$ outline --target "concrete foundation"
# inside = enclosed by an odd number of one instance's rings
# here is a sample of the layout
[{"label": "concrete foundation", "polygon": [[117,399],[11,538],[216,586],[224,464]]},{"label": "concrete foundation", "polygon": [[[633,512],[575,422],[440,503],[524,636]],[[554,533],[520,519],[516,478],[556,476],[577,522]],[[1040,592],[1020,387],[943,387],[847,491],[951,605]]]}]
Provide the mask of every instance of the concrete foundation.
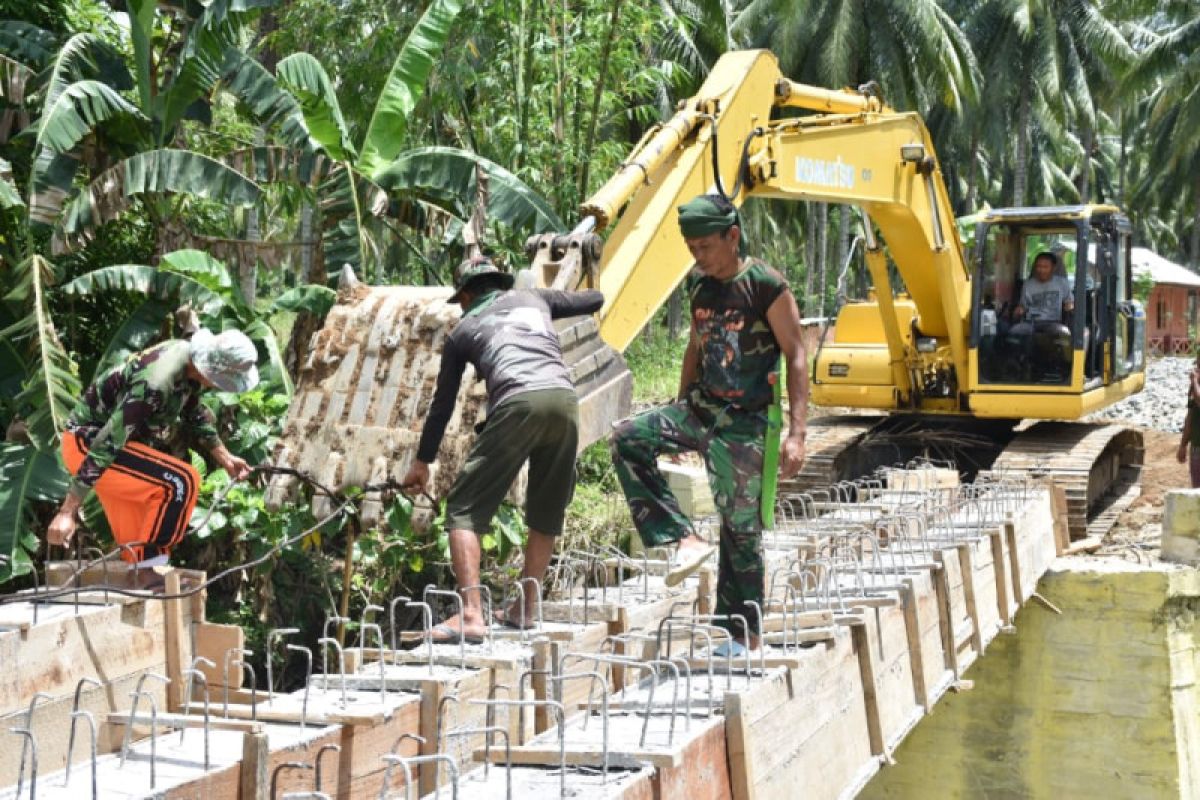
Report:
[{"label": "concrete foundation", "polygon": [[881,771],[862,793],[866,798],[958,798],[1007,797],[1060,799],[1070,797],[1123,798],[1200,798],[1200,695],[1196,683],[1200,571],[1167,565],[1143,566],[1120,559],[1075,557],[1057,560],[1038,586],[1045,603],[1031,602],[1016,616],[1017,634],[999,637],[965,676],[973,681],[973,690],[948,696],[894,753],[896,764]]}]

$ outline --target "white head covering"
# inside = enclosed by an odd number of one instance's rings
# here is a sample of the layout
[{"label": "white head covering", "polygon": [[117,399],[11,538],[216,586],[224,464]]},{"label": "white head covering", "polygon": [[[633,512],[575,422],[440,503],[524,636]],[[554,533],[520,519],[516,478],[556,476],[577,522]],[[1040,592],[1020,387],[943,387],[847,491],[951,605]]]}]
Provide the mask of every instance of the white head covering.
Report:
[{"label": "white head covering", "polygon": [[234,329],[226,330],[214,335],[211,331],[201,327],[190,339],[190,354],[192,362],[202,376],[222,391],[240,393],[248,391],[258,384],[259,376],[256,364],[259,356],[254,345],[244,333]]}]

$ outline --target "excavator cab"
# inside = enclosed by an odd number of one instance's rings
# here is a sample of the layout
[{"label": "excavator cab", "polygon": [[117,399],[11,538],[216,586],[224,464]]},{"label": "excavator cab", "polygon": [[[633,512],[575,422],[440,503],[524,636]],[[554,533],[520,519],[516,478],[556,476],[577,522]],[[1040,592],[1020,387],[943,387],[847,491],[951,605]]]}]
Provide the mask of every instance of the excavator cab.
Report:
[{"label": "excavator cab", "polygon": [[[1130,264],[1131,231],[1128,219],[1112,206],[1091,206],[1001,209],[986,213],[977,229],[969,345],[980,391],[1026,388],[1031,392],[1059,392],[1077,397],[1110,386],[1142,369],[1145,334],[1144,312],[1131,294],[1132,276]],[[1034,273],[1039,256],[1052,263],[1051,275],[1040,278]]]}]

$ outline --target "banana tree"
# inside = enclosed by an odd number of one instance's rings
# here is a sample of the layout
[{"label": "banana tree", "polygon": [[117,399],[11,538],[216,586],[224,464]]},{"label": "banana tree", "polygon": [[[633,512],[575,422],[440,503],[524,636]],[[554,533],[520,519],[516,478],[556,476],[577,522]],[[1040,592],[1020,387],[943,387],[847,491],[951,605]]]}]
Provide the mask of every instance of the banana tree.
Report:
[{"label": "banana tree", "polygon": [[[259,186],[218,159],[176,146],[183,120],[211,121],[211,105],[220,90],[236,92],[237,85],[221,79],[246,58],[239,48],[244,28],[270,0],[216,0],[208,4],[159,5],[153,0],[129,0],[128,7],[133,54],[130,64],[113,46],[90,34],[78,34],[63,42],[50,62],[42,64],[45,36],[34,36],[27,28],[0,21],[0,67],[22,77],[21,98],[28,108],[30,96],[41,99],[31,129],[33,141],[28,190],[30,231],[39,225],[53,228],[53,250],[58,253],[85,245],[97,228],[137,202],[159,228],[182,216],[188,196],[213,200],[232,208],[252,206],[262,194]],[[306,142],[298,107],[294,105],[278,120],[290,144]],[[254,97],[237,97],[252,104]]]},{"label": "banana tree", "polygon": [[333,82],[317,58],[300,52],[280,60],[276,72],[277,84],[300,104],[306,130],[328,160],[298,173],[299,162],[293,158],[282,171],[278,152],[265,148],[238,154],[236,163],[260,180],[269,173],[315,185],[322,222],[322,250],[327,273],[332,274],[348,263],[360,274],[381,278],[382,268],[371,229],[378,226],[399,235],[394,223],[401,209],[435,209],[459,226],[469,216],[476,193],[477,164],[488,175],[490,187],[488,217],[512,229],[539,231],[560,229],[563,224],[546,201],[508,170],[475,154],[454,148],[430,147],[403,150],[409,121],[461,9],[461,0],[434,0],[409,34],[389,72],[362,140],[356,145],[341,110]]}]

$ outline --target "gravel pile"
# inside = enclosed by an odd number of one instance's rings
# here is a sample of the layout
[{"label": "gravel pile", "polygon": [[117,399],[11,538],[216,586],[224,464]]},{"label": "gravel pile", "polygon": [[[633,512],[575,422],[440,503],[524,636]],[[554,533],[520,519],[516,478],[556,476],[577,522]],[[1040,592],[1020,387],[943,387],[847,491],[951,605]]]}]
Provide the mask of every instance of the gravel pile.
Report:
[{"label": "gravel pile", "polygon": [[1185,416],[1186,395],[1193,359],[1170,357],[1150,360],[1147,370],[1145,388],[1139,393],[1102,411],[1088,421],[1108,420],[1168,432],[1178,432],[1182,430]]}]

